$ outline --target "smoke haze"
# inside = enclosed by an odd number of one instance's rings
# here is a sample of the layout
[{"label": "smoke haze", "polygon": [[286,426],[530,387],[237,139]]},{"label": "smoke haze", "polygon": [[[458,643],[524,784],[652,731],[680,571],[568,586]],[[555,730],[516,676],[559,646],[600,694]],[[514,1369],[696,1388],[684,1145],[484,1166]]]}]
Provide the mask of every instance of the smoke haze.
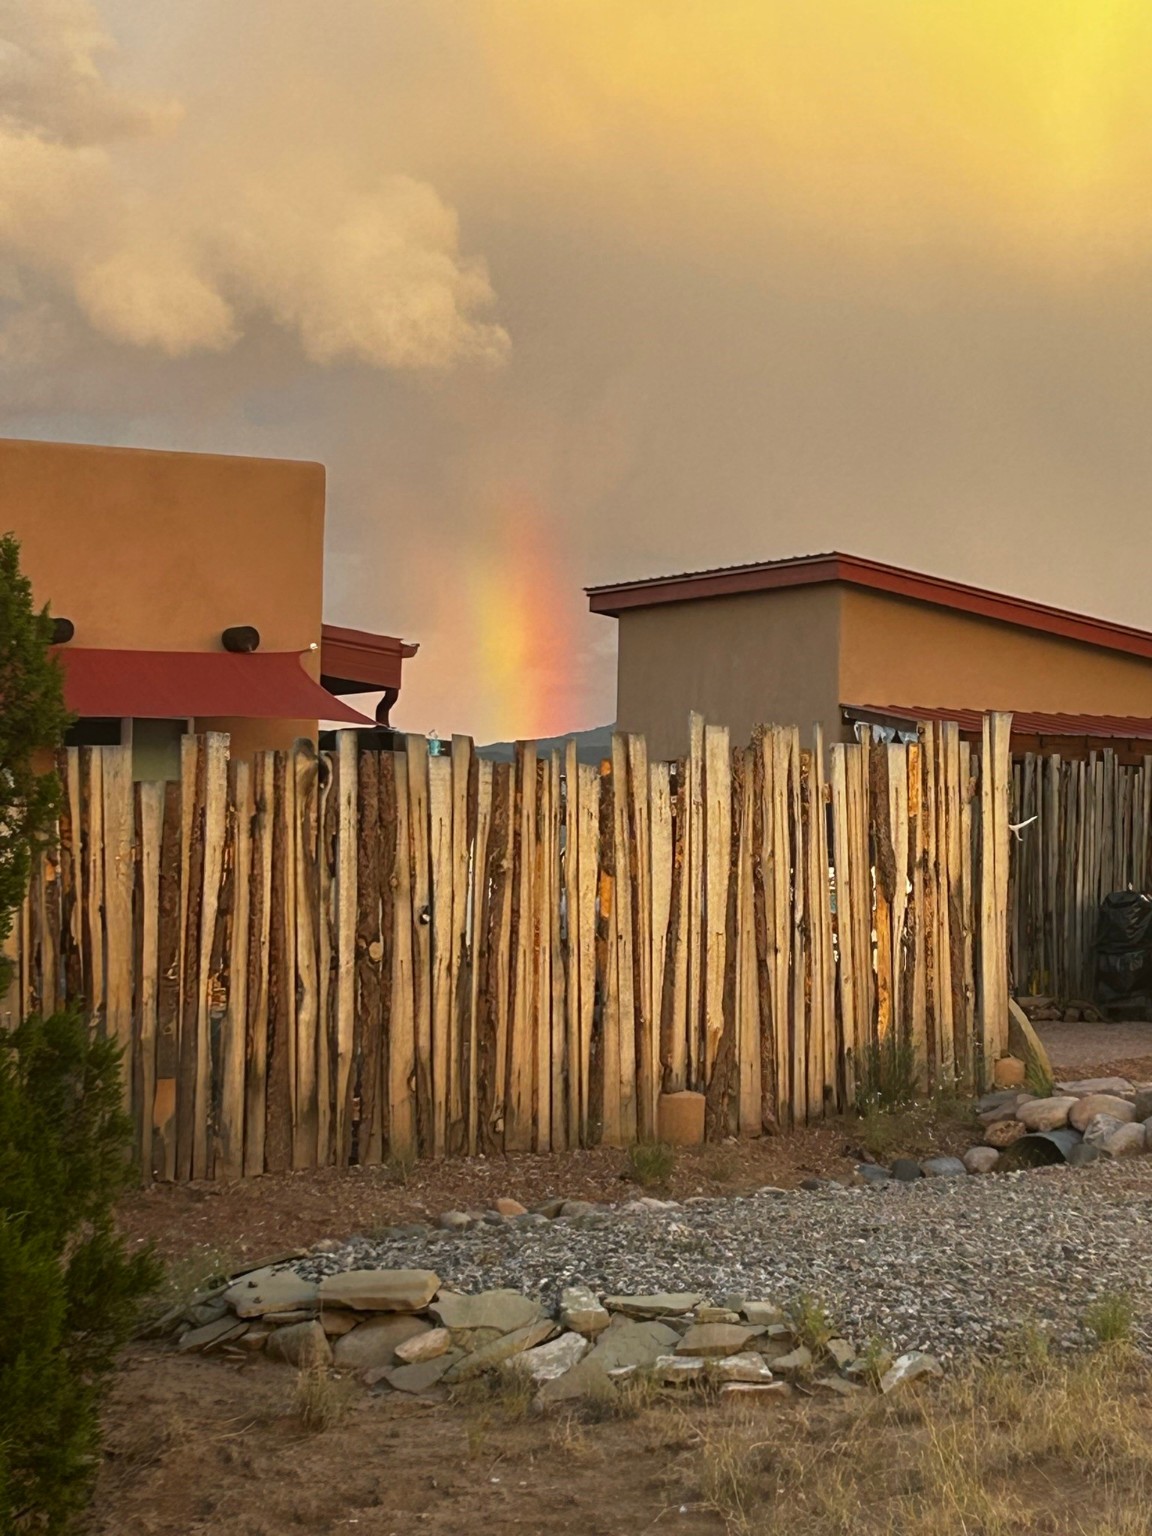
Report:
[{"label": "smoke haze", "polygon": [[341,0],[165,0],[0,0],[0,390],[6,434],[323,459],[329,468],[328,617],[420,640],[399,710],[402,725],[500,738],[589,726],[614,714],[613,627],[584,613],[585,582],[839,547],[1152,627],[1144,567],[1152,454],[1146,422],[1152,372],[1148,271],[1152,16],[1144,0],[887,0],[711,0]]}]

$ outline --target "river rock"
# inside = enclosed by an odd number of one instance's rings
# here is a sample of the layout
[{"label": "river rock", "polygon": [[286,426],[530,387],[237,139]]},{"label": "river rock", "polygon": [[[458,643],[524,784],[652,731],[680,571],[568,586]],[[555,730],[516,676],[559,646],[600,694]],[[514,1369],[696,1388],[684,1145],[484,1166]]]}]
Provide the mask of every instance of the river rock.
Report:
[{"label": "river rock", "polygon": [[1027,1127],[1017,1119],[1010,1119],[989,1126],[985,1134],[985,1143],[991,1147],[998,1149],[1006,1148],[1027,1134]]},{"label": "river rock", "polygon": [[690,1312],[706,1299],[697,1293],[651,1293],[653,1294],[631,1296],[625,1295],[604,1297],[604,1306],[611,1312],[617,1312],[635,1320],[651,1320],[662,1316],[675,1315]]},{"label": "river rock", "polygon": [[920,1166],[925,1177],[948,1178],[966,1175],[967,1170],[963,1162],[958,1158],[950,1156],[936,1156],[923,1161]]},{"label": "river rock", "polygon": [[428,1391],[438,1384],[460,1357],[453,1351],[433,1359],[384,1369],[380,1371],[369,1373],[367,1379],[383,1380],[395,1390],[418,1395]]},{"label": "river rock", "polygon": [[672,1353],[680,1342],[679,1334],[665,1324],[650,1321],[646,1322],[627,1322],[621,1326],[612,1328],[601,1335],[587,1359],[591,1361],[605,1373],[610,1370],[628,1366],[647,1368],[661,1355]]},{"label": "river rock", "polygon": [[520,1202],[510,1197],[500,1197],[494,1201],[493,1208],[499,1215],[510,1218],[529,1215],[528,1209]]},{"label": "river rock", "polygon": [[1069,1113],[1068,1122],[1074,1128],[1083,1132],[1091,1120],[1098,1114],[1106,1114],[1123,1123],[1130,1123],[1136,1118],[1135,1105],[1128,1100],[1111,1094],[1101,1093],[1090,1093],[1080,1098]]},{"label": "river rock", "polygon": [[1067,1124],[1070,1111],[1078,1101],[1074,1096],[1064,1095],[1032,1100],[1018,1108],[1017,1119],[1031,1132],[1048,1131],[1061,1128]]},{"label": "river rock", "polygon": [[322,1306],[343,1306],[357,1310],[411,1313],[425,1309],[440,1287],[439,1277],[430,1270],[366,1270],[345,1271],[325,1277],[319,1285],[319,1298]]},{"label": "river rock", "polygon": [[331,1364],[333,1356],[328,1340],[319,1322],[309,1321],[277,1329],[266,1341],[264,1353],[270,1359],[282,1361],[299,1368]]},{"label": "river rock", "polygon": [[963,1163],[970,1174],[986,1174],[992,1172],[999,1160],[1000,1153],[996,1148],[988,1146],[978,1146],[970,1148],[964,1155]]},{"label": "river rock", "polygon": [[1063,1082],[1055,1085],[1060,1093],[1079,1097],[1091,1094],[1105,1094],[1126,1097],[1132,1095],[1134,1091],[1133,1085],[1129,1080],[1116,1076]]},{"label": "river rock", "polygon": [[899,1157],[891,1164],[891,1177],[901,1182],[912,1182],[922,1177],[922,1171],[918,1161],[908,1157]]},{"label": "river rock", "polygon": [[557,1378],[579,1363],[591,1347],[590,1342],[579,1333],[570,1331],[517,1355],[512,1362],[516,1369],[524,1372],[536,1382],[542,1384]]},{"label": "river rock", "polygon": [[918,1351],[912,1351],[898,1357],[880,1379],[879,1386],[882,1393],[887,1394],[902,1385],[924,1376],[942,1376],[943,1372],[939,1362],[932,1355]]},{"label": "river rock", "polygon": [[223,1299],[236,1315],[243,1318],[263,1316],[272,1313],[290,1312],[306,1308],[316,1308],[318,1289],[316,1281],[306,1279],[291,1269],[274,1270],[266,1268],[246,1275],[229,1286],[223,1293]]},{"label": "river rock", "polygon": [[527,1327],[541,1319],[540,1303],[511,1289],[499,1289],[472,1295],[443,1291],[428,1309],[443,1326],[453,1330],[487,1328],[507,1334]]},{"label": "river rock", "polygon": [[794,1350],[771,1361],[771,1366],[775,1373],[784,1375],[799,1374],[810,1369],[813,1363],[813,1357],[811,1351],[805,1346],[800,1346]]},{"label": "river rock", "polygon": [[441,1214],[436,1224],[442,1231],[459,1232],[469,1229],[473,1224],[473,1219],[468,1213],[457,1210],[450,1210]]},{"label": "river rock", "polygon": [[1109,1156],[1119,1158],[1141,1155],[1146,1150],[1146,1134],[1144,1125],[1136,1123],[1128,1123],[1122,1125],[1103,1141],[1101,1150]]},{"label": "river rock", "polygon": [[702,1380],[705,1372],[705,1361],[700,1358],[693,1358],[674,1355],[658,1356],[651,1367],[653,1375],[658,1382],[664,1385],[674,1385]]},{"label": "river rock", "polygon": [[1089,1121],[1084,1128],[1083,1139],[1086,1144],[1103,1147],[1109,1137],[1122,1128],[1126,1122],[1121,1121],[1112,1116],[1105,1114],[1098,1114]]},{"label": "river rock", "polygon": [[433,1326],[424,1319],[409,1315],[372,1318],[336,1340],[334,1347],[334,1361],[339,1368],[357,1372],[397,1364],[396,1347],[431,1332]]},{"label": "river rock", "polygon": [[587,1337],[593,1337],[607,1328],[611,1320],[609,1312],[602,1306],[593,1292],[588,1287],[568,1287],[561,1292],[560,1317],[564,1326]]},{"label": "river rock", "polygon": [[1066,1156],[1066,1161],[1069,1166],[1076,1168],[1084,1167],[1099,1159],[1101,1155],[1101,1151],[1098,1145],[1080,1141],[1072,1146]]},{"label": "river rock", "polygon": [[702,1358],[721,1357],[741,1352],[758,1331],[745,1325],[724,1323],[698,1323],[691,1326],[676,1347],[676,1353],[685,1356],[697,1356]]}]

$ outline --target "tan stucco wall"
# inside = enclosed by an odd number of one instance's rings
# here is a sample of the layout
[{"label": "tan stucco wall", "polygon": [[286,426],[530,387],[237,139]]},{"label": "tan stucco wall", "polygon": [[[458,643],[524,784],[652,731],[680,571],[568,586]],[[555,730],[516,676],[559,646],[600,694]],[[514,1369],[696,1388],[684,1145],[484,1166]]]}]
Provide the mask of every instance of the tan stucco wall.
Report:
[{"label": "tan stucco wall", "polygon": [[698,709],[710,723],[729,725],[734,744],[746,742],[757,723],[798,724],[807,741],[814,722],[835,722],[838,717],[838,650],[841,592],[831,585],[801,589],[749,594],[625,611],[619,618],[618,727],[647,736],[649,753],[657,758],[678,757],[686,750],[687,712]]},{"label": "tan stucco wall", "polygon": [[[0,440],[0,531],[13,531],[22,543],[22,561],[38,600],[76,625],[74,645],[98,648],[219,650],[221,630],[232,625],[255,624],[265,651],[303,651],[321,639],[325,481],[323,466],[316,463],[9,440]],[[314,735],[316,722],[219,722],[213,726],[235,732],[238,750],[289,745],[299,734]],[[319,651],[304,664],[318,678]]]},{"label": "tan stucco wall", "polygon": [[986,619],[853,588],[843,588],[839,699],[845,704],[961,707],[1152,716],[1152,662]]}]

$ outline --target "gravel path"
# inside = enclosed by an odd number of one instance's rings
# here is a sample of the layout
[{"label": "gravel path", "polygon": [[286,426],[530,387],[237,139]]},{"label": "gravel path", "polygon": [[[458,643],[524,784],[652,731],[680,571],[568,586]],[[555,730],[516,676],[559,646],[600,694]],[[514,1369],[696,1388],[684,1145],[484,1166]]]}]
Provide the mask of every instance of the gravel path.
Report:
[{"label": "gravel path", "polygon": [[745,1197],[699,1200],[662,1210],[612,1211],[536,1224],[529,1219],[478,1227],[460,1234],[401,1229],[374,1239],[358,1236],[299,1262],[296,1268],[314,1277],[348,1268],[413,1267],[434,1269],[447,1287],[470,1291],[509,1286],[556,1304],[562,1286],[582,1282],[605,1294],[694,1289],[718,1302],[730,1294],[786,1304],[804,1292],[824,1302],[837,1327],[860,1347],[873,1337],[902,1349],[923,1348],[946,1358],[971,1350],[993,1350],[1023,1324],[1041,1325],[1060,1344],[1072,1346],[1084,1341],[1083,1316],[1092,1301],[1112,1291],[1131,1294],[1139,1337],[1152,1345],[1152,1159],[1072,1169],[1058,1168],[863,1189],[769,1192]]}]

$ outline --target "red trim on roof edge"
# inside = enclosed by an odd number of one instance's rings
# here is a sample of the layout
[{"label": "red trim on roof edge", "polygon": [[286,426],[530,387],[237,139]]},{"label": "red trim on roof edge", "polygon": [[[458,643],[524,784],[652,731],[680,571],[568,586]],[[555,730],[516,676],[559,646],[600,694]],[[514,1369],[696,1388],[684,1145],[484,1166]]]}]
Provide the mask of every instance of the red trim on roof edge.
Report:
[{"label": "red trim on roof edge", "polygon": [[617,617],[625,610],[754,592],[838,582],[938,606],[1104,648],[1152,659],[1152,632],[1095,617],[838,552],[687,573],[586,589],[591,612]]},{"label": "red trim on roof edge", "polygon": [[[1019,736],[1069,737],[1126,740],[1152,740],[1152,717],[1131,717],[1023,711],[1013,712],[1012,733]],[[844,717],[870,722],[873,716],[877,724],[889,719],[912,724],[923,721],[956,723],[963,733],[980,733],[985,712],[981,710],[918,706],[867,705],[842,705]]]}]

